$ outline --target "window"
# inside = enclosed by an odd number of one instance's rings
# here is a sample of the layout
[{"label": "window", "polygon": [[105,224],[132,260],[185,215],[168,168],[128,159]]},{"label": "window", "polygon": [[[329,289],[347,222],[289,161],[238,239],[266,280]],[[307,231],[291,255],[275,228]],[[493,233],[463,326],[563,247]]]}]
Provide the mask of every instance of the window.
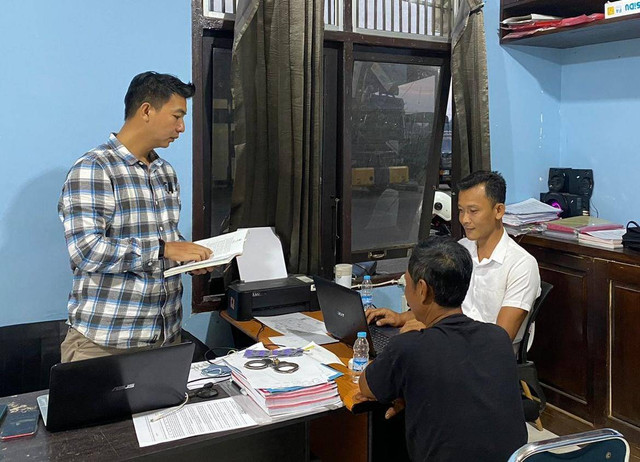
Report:
[{"label": "window", "polygon": [[[397,50],[355,44],[351,67],[347,62],[342,78],[350,85],[344,101],[336,103],[337,116],[332,117],[325,107],[325,120],[342,120],[342,127],[336,127],[338,139],[342,136],[343,152],[336,159],[337,177],[342,179],[334,195],[340,199],[336,236],[339,241],[334,261],[360,261],[404,258],[417,241],[422,217],[422,203],[426,193],[435,190],[440,182],[443,125],[449,79],[448,60],[429,52],[403,49]],[[323,156],[330,156],[334,146],[325,144]],[[330,124],[325,126],[325,143],[331,139],[326,132],[332,128]],[[325,86],[332,84],[325,68]],[[335,218],[323,217],[323,222],[336,222]],[[339,107],[344,107],[345,113],[340,114]],[[331,198],[325,196],[325,200],[331,203]],[[325,106],[331,102],[325,98]],[[430,221],[431,205],[428,212]]]}]

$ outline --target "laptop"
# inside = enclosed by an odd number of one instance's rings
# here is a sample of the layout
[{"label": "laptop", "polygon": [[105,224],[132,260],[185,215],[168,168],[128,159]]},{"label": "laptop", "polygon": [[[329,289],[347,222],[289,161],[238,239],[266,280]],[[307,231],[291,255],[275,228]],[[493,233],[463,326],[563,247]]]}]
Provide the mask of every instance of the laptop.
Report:
[{"label": "laptop", "polygon": [[187,388],[187,381],[195,346],[189,342],[181,344],[67,363],[58,363],[51,368],[49,394],[40,396],[37,400],[46,428],[52,432],[99,424],[128,418],[135,413],[178,405],[184,401]]},{"label": "laptop", "polygon": [[366,317],[360,296],[358,292],[314,275],[314,281],[319,305],[323,315],[325,325],[328,333],[342,342],[352,346],[356,339],[359,331],[367,332],[367,337],[370,347],[370,356],[374,357],[383,351],[390,338],[398,334],[401,329],[392,327],[384,327],[373,325],[367,325]]}]

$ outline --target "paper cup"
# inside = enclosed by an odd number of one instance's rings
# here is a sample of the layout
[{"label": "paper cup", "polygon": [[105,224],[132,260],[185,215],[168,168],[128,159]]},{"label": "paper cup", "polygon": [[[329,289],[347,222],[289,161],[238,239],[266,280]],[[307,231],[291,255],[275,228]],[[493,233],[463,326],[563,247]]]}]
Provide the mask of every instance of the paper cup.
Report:
[{"label": "paper cup", "polygon": [[348,264],[342,263],[344,264],[339,264],[335,265],[335,277],[334,281],[338,284],[351,289],[352,271],[352,264]]}]

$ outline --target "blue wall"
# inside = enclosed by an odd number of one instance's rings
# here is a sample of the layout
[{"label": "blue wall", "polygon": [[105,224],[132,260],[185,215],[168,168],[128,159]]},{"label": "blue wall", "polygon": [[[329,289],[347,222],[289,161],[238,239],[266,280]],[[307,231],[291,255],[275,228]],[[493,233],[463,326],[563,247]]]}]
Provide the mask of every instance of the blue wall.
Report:
[{"label": "blue wall", "polygon": [[[57,217],[56,206],[60,187],[72,162],[87,150],[104,141],[109,131],[117,131],[122,123],[123,97],[132,75],[150,69],[174,74],[188,81],[191,77],[190,1],[186,0],[113,0],[109,2],[50,2],[40,1],[4,2],[0,21],[0,102],[0,157],[2,161],[0,199],[0,326],[64,318],[71,279],[61,225]],[[508,203],[545,192],[548,167],[555,166],[594,168],[596,185],[593,200],[601,216],[621,222],[640,218],[640,208],[634,194],[640,169],[640,130],[636,129],[640,105],[640,41],[636,40],[563,50],[499,46],[497,33],[499,13],[497,1],[485,5],[489,78],[493,168],[502,171],[509,185]],[[191,228],[191,119],[187,116],[187,132],[163,154],[177,169],[182,185],[183,199],[182,232],[189,237]],[[217,344],[222,326],[208,315],[190,315],[190,280],[185,276],[185,326],[197,336]]]},{"label": "blue wall", "polygon": [[[123,121],[124,95],[132,76],[148,69],[170,73],[191,81],[191,2],[187,0],[112,0],[108,2],[82,1],[47,2],[41,1],[4,2],[0,16],[0,102],[0,157],[2,161],[0,197],[0,326],[66,318],[66,298],[72,283],[62,226],[57,217],[57,199],[67,171],[74,161],[85,152],[106,140],[110,131],[118,131]],[[186,133],[168,149],[159,152],[176,167],[182,186],[183,202],[181,229],[187,238],[191,234],[192,146],[191,119],[188,115]],[[205,339],[210,315],[190,316],[190,281],[187,275],[184,300],[186,327]]]},{"label": "blue wall", "polygon": [[640,39],[560,50],[518,46],[500,46],[497,32],[499,25],[499,4],[498,0],[485,3],[485,24],[487,40],[492,158],[492,167],[503,173],[508,185],[508,202],[520,201],[547,191],[548,167],[590,168],[594,170],[595,186],[592,201],[592,215],[599,211],[599,216],[621,223],[640,218],[640,207],[634,193],[640,169],[640,130],[636,129],[640,105],[640,87],[637,83],[640,72]]}]

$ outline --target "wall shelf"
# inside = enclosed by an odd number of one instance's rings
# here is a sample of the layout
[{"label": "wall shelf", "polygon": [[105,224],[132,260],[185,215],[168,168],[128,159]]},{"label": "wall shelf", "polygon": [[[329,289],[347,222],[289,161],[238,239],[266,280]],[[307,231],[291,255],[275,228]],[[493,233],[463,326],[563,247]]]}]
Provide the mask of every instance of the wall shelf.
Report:
[{"label": "wall shelf", "polygon": [[[557,48],[561,49],[601,43],[640,38],[640,13],[631,15],[591,22],[574,26],[542,31],[529,36],[513,39],[503,39],[508,31],[500,30],[500,44],[505,45],[515,45]],[[572,2],[560,2],[553,0],[502,0],[501,7],[501,19],[533,13],[553,15],[564,17],[571,17],[583,14],[602,13],[604,9],[604,2],[600,1]]]}]

